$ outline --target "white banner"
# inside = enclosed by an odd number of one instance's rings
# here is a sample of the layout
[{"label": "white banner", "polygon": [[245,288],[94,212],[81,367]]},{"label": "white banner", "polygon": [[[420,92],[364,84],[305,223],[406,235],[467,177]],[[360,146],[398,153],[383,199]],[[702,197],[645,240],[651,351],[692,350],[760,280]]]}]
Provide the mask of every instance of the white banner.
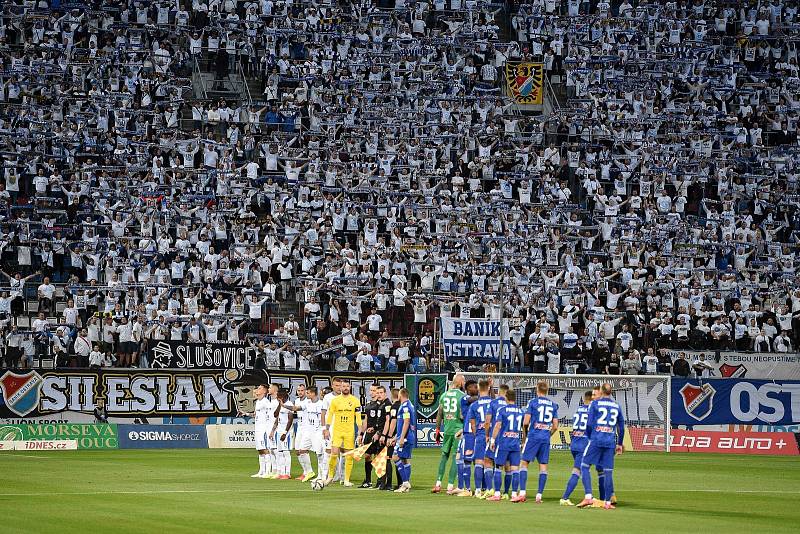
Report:
[{"label": "white banner", "polygon": [[800,354],[794,353],[751,353],[724,351],[717,353],[713,351],[680,351],[669,348],[668,352],[673,361],[677,359],[679,354],[683,353],[691,366],[698,361],[705,362],[708,372],[703,377],[739,378],[758,379],[793,380],[800,380]]},{"label": "white banner", "polygon": [[227,424],[223,425],[206,425],[205,429],[207,433],[209,448],[255,448],[255,435],[253,426],[249,425],[236,425]]},{"label": "white banner", "polygon": [[0,441],[0,451],[5,450],[47,451],[52,450],[78,450],[78,440],[39,440],[15,441]]},{"label": "white banner", "polygon": [[441,338],[447,360],[466,360],[484,363],[497,363],[500,356],[500,339],[503,338],[503,361],[509,361],[511,353],[507,318],[502,321],[502,330],[500,320],[482,319],[440,318]]}]

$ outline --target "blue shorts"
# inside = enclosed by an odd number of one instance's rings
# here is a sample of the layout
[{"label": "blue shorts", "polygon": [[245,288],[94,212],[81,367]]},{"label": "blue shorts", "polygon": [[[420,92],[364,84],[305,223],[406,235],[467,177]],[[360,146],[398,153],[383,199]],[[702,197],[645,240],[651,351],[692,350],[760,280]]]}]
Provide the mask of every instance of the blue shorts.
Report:
[{"label": "blue shorts", "polygon": [[403,446],[404,447],[399,447],[395,446],[394,455],[401,459],[410,459],[412,455],[412,451],[415,445],[412,442],[406,441]]},{"label": "blue shorts", "polygon": [[535,459],[539,464],[549,464],[550,445],[550,441],[538,441],[536,442],[526,441],[524,449],[521,458],[524,461],[530,463]]},{"label": "blue shorts", "polygon": [[589,466],[594,465],[600,468],[607,469],[613,469],[614,462],[615,448],[594,446],[590,441],[583,454],[582,465],[586,465]]},{"label": "blue shorts", "polygon": [[486,454],[486,446],[487,444],[485,435],[476,435],[475,438],[473,458],[476,460],[480,460],[482,461]]},{"label": "blue shorts", "polygon": [[472,462],[474,457],[475,435],[470,433],[471,434],[463,434],[460,444],[460,449],[462,462]]},{"label": "blue shorts", "polygon": [[484,458],[494,462],[496,452],[487,447],[486,446],[484,454]]},{"label": "blue shorts", "polygon": [[516,450],[498,449],[494,456],[494,461],[496,466],[502,466],[507,463],[511,466],[519,466],[520,462],[520,451]]},{"label": "blue shorts", "polygon": [[583,459],[583,455],[584,451],[582,450],[571,450],[572,455],[574,460],[573,464],[573,468],[578,469],[580,470]]}]

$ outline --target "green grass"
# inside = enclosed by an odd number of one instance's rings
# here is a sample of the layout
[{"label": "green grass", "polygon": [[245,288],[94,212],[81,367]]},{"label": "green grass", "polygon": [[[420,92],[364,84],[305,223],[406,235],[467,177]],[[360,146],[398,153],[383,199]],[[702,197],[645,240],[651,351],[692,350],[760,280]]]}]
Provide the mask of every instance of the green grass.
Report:
[{"label": "green grass", "polygon": [[[622,505],[615,511],[558,507],[558,501],[571,468],[571,456],[563,451],[551,454],[550,475],[543,505],[492,503],[429,493],[438,461],[438,450],[416,450],[410,495],[332,487],[316,493],[300,482],[252,479],[248,476],[258,468],[254,450],[126,450],[120,451],[0,452],[0,508],[5,514],[3,532],[276,532],[483,532],[632,532],[655,531],[684,532],[797,532],[800,473],[797,458],[635,453],[619,456],[615,470],[615,488]],[[363,464],[356,464],[354,482],[363,480]],[[581,500],[580,484],[572,500]]]}]

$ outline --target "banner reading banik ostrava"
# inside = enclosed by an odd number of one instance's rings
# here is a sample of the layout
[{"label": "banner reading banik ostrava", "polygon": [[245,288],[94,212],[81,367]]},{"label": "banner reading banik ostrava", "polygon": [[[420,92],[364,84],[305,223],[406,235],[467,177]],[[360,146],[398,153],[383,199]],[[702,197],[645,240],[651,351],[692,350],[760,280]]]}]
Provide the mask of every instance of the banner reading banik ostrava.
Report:
[{"label": "banner reading banik ostrava", "polygon": [[120,422],[125,418],[136,419],[145,422],[149,418],[234,416],[240,412],[252,412],[254,386],[263,383],[274,383],[289,389],[293,399],[299,384],[317,386],[320,391],[336,377],[349,379],[354,394],[365,402],[370,384],[377,383],[390,389],[403,387],[403,374],[365,374],[336,372],[258,371],[247,372],[238,369],[218,370],[155,369],[47,370],[26,370],[0,369],[0,424],[39,422],[87,422],[93,420],[93,413],[102,400],[110,420]]},{"label": "banner reading banik ostrava", "polygon": [[503,361],[509,361],[511,352],[507,320],[502,320],[502,329],[500,320],[482,319],[441,318],[441,339],[447,360],[471,361],[483,363],[497,363],[500,356],[500,338],[503,338]]}]

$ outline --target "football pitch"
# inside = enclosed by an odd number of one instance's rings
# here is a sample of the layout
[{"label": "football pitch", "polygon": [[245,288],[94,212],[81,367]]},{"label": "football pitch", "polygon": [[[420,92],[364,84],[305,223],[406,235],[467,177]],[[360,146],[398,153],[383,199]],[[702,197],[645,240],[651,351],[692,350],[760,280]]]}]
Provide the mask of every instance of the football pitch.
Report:
[{"label": "football pitch", "polygon": [[[333,486],[317,493],[301,482],[255,479],[248,477],[258,469],[254,450],[210,450],[130,450],[118,451],[4,452],[0,455],[0,509],[5,517],[3,532],[362,532],[519,532],[537,530],[545,532],[633,532],[656,531],[683,532],[797,532],[800,466],[795,458],[685,454],[631,453],[618,457],[615,473],[615,488],[621,504],[616,510],[562,508],[557,503],[570,472],[572,458],[566,451],[551,454],[550,474],[543,504],[492,503],[474,499],[430,494],[439,458],[438,450],[417,450],[414,454],[411,494],[402,494]],[[363,478],[363,463],[355,464],[353,482],[360,483]],[[581,484],[571,498],[576,503],[582,498]],[[293,475],[300,474],[295,461]]]}]

